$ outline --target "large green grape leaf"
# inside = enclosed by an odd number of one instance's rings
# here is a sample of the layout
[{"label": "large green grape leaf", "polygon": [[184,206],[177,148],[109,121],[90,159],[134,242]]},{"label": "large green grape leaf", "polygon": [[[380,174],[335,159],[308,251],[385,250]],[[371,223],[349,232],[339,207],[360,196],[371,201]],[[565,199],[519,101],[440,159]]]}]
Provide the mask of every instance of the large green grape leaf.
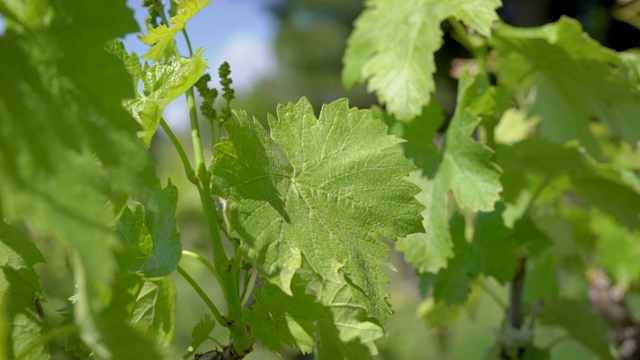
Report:
[{"label": "large green grape leaf", "polygon": [[[449,201],[448,192],[451,191],[458,205],[476,211],[491,211],[503,187],[498,180],[499,172],[491,162],[491,150],[471,137],[480,120],[469,109],[481,109],[484,113],[490,108],[490,104],[500,104],[487,97],[474,101],[475,96],[490,89],[485,81],[479,78],[472,78],[465,75],[461,79],[458,98],[458,107],[444,137],[438,157],[430,156],[421,172],[414,172],[411,178],[422,190],[416,198],[427,207],[422,213],[426,234],[414,234],[402,239],[398,242],[398,249],[405,253],[407,261],[411,263],[421,272],[435,272],[445,266],[448,257],[453,254],[451,250],[452,243],[448,229],[449,215],[448,205]],[[426,142],[431,142],[438,125],[431,127],[424,127],[420,135],[411,135],[417,140],[421,138]],[[415,130],[421,129],[414,125]],[[431,120],[435,124],[440,122]],[[413,121],[426,119],[419,118]]]},{"label": "large green grape leaf", "polygon": [[126,207],[118,224],[118,235],[124,245],[137,253],[136,261],[131,265],[131,271],[139,271],[149,278],[164,277],[169,275],[177,269],[182,253],[182,247],[176,223],[176,209],[178,197],[178,189],[169,181],[165,188],[157,191],[153,209],[146,209],[138,203],[133,211]]},{"label": "large green grape leaf", "polygon": [[141,41],[151,46],[150,50],[141,57],[156,61],[160,60],[175,48],[174,36],[184,29],[188,20],[208,4],[211,0],[186,0],[173,3],[177,6],[175,16],[170,18],[169,23],[174,24],[170,27],[165,24],[161,24],[156,28],[148,28],[148,35],[140,36]]},{"label": "large green grape leaf", "polygon": [[640,128],[637,115],[640,111],[640,91],[632,79],[632,70],[617,53],[604,47],[585,35],[578,21],[564,17],[556,23],[533,29],[520,29],[501,24],[491,41],[499,56],[495,69],[500,82],[515,91],[529,116],[540,116],[542,120],[540,130],[541,136],[560,143],[577,139],[591,154],[598,154],[598,147],[594,137],[588,128],[589,120],[595,117],[604,121],[617,135],[633,144],[640,139]]},{"label": "large green grape leaf", "polygon": [[3,305],[1,309],[5,334],[0,334],[0,358],[12,359],[21,355],[23,359],[48,359],[49,355],[44,344],[31,348],[28,353],[23,353],[31,342],[38,338],[41,334],[44,318],[40,302],[42,295],[37,275],[34,270],[34,265],[45,260],[35,245],[27,237],[23,232],[5,223],[0,212],[0,301]]},{"label": "large green grape leaf", "polygon": [[304,98],[297,103],[278,107],[277,118],[269,117],[270,138],[258,121],[236,111],[236,120],[225,127],[230,136],[215,147],[216,158],[213,166],[215,194],[227,202],[226,213],[232,236],[242,239],[242,247],[264,278],[291,295],[290,282],[304,257],[318,274],[332,281],[342,281],[342,273],[348,283],[355,299],[364,305],[371,316],[384,321],[390,311],[382,284],[388,280],[379,265],[391,266],[387,247],[376,238],[381,235],[392,239],[422,230],[419,213],[422,207],[414,197],[418,190],[416,186],[403,179],[414,166],[399,153],[388,149],[402,140],[387,135],[385,125],[373,119],[369,110],[349,109],[346,99],[339,100],[323,107],[317,119],[308,101]]},{"label": "large green grape leaf", "polygon": [[140,64],[138,56],[134,53],[127,54],[121,42],[110,43],[110,51],[120,57],[124,62],[127,69],[134,79],[134,86],[136,90],[138,81],[142,79],[143,89],[142,95],[136,91],[136,98],[127,100],[124,106],[144,128],[141,137],[148,148],[160,122],[163,110],[172,101],[184,93],[196,83],[207,67],[206,60],[201,57],[203,49],[199,49],[191,58],[173,57],[163,63],[156,63],[152,66],[145,64],[144,69]]},{"label": "large green grape leaf", "polygon": [[256,301],[251,310],[245,312],[243,319],[251,328],[254,336],[261,340],[262,344],[274,352],[281,354],[283,344],[293,347],[304,353],[309,353],[313,350],[314,342],[314,334],[317,330],[314,322],[327,318],[325,317],[323,306],[315,302],[315,297],[305,293],[306,285],[299,281],[291,286],[293,296],[286,295],[279,287],[268,283],[264,283],[262,289],[254,294]]},{"label": "large green grape leaf", "polygon": [[582,301],[568,299],[558,298],[546,302],[544,312],[541,317],[541,323],[547,325],[555,325],[564,328],[570,336],[595,353],[602,359],[613,359],[609,349],[609,342],[607,338],[607,327],[604,321],[595,311],[589,303]]},{"label": "large green grape leaf", "polygon": [[439,23],[450,17],[455,17],[485,36],[489,36],[491,24],[499,18],[494,10],[501,5],[501,0],[410,0],[406,1],[382,0],[369,0],[367,4],[367,8],[355,22],[355,29],[348,41],[347,49],[343,60],[344,64],[342,76],[344,85],[349,88],[358,81],[369,81],[369,91],[375,91],[381,103],[386,104],[387,111],[401,119],[409,119],[419,115],[423,107],[428,104],[435,85],[432,75],[435,71],[434,52],[439,49],[442,43],[442,33]]}]

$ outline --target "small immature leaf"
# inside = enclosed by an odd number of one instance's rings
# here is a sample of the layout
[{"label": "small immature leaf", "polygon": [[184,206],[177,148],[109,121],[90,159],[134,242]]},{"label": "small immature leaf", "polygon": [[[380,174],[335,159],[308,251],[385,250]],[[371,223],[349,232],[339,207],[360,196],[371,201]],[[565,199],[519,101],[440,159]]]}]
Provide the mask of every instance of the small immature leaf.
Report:
[{"label": "small immature leaf", "polygon": [[265,282],[260,292],[254,293],[256,302],[251,310],[245,312],[243,319],[251,328],[254,335],[261,340],[262,344],[274,352],[281,354],[283,343],[299,350],[303,353],[309,353],[313,350],[314,340],[314,334],[317,330],[314,322],[326,318],[323,306],[315,302],[314,296],[305,293],[306,285],[300,282],[291,286],[293,296],[286,295],[279,287]]},{"label": "small immature leaf", "polygon": [[[181,95],[194,85],[202,75],[207,67],[205,59],[201,58],[203,49],[199,49],[191,58],[172,58],[163,64],[157,63],[152,66],[146,65],[142,75],[143,89],[143,94],[137,94],[136,99],[128,100],[125,104],[126,108],[143,127],[142,139],[148,147],[161,119],[162,113],[166,106],[173,100]],[[137,60],[137,56],[132,53],[133,57]],[[123,59],[127,62],[127,58]]]},{"label": "small immature leaf", "polygon": [[169,345],[172,341],[175,324],[175,313],[176,293],[170,278],[166,277],[161,279],[150,281],[145,281],[139,293],[132,310],[131,323],[139,325],[142,329],[147,329],[156,335],[156,341],[161,344],[165,345]]},{"label": "small immature leaf", "polygon": [[595,353],[602,359],[613,359],[609,349],[609,343],[607,337],[607,327],[603,319],[597,315],[591,305],[583,301],[559,298],[547,301],[545,304],[545,310],[541,318],[542,323],[546,325],[556,325],[566,329],[570,336]]},{"label": "small immature leaf", "polygon": [[640,91],[632,80],[633,71],[616,52],[602,46],[585,35],[578,21],[563,17],[558,22],[534,29],[519,29],[502,24],[496,32],[492,42],[499,56],[499,61],[495,68],[500,81],[507,87],[515,90],[530,116],[537,115],[542,118],[541,135],[557,143],[563,143],[576,139],[592,154],[598,154],[599,150],[594,137],[587,127],[590,119],[594,117],[601,119],[619,136],[633,144],[640,139],[640,128],[637,123],[637,115],[640,110]]},{"label": "small immature leaf", "polygon": [[370,111],[349,109],[345,99],[323,106],[319,119],[315,116],[309,102],[303,98],[299,103],[278,107],[278,118],[270,117],[271,139],[259,123],[240,112],[235,113],[237,120],[225,127],[230,137],[215,147],[216,158],[213,166],[215,194],[230,202],[226,213],[233,235],[243,240],[242,245],[264,278],[290,295],[290,282],[304,257],[316,273],[331,281],[343,281],[341,273],[349,284],[354,297],[365,306],[370,315],[384,322],[390,311],[382,284],[387,280],[379,265],[391,266],[387,247],[376,238],[380,235],[392,239],[422,230],[419,213],[421,207],[414,198],[418,187],[403,179],[414,166],[398,152],[389,150],[399,139],[386,135],[385,125],[372,119]]},{"label": "small immature leaf", "polygon": [[450,17],[455,17],[485,36],[489,36],[491,24],[499,18],[494,10],[501,5],[500,0],[414,0],[397,2],[393,0],[376,0],[367,2],[367,8],[355,22],[355,29],[348,41],[348,46],[344,57],[343,82],[348,89],[359,80],[364,81],[369,80],[369,90],[376,92],[381,103],[386,104],[388,112],[403,120],[418,116],[424,105],[428,104],[435,85],[432,75],[435,71],[434,52],[440,48],[442,41],[441,22]]},{"label": "small immature leaf", "polygon": [[36,263],[44,262],[44,258],[34,244],[22,231],[7,224],[3,220],[0,212],[0,318],[4,318],[0,326],[0,357],[10,359],[22,355],[24,359],[47,359],[49,355],[44,344],[34,347],[27,353],[23,353],[32,341],[36,340],[41,335],[43,318],[38,303],[42,295],[38,281],[38,277],[33,268]]},{"label": "small immature leaf", "polygon": [[176,15],[168,20],[174,25],[170,27],[164,24],[162,24],[156,28],[148,28],[149,34],[144,36],[140,36],[140,40],[146,44],[151,45],[151,49],[141,57],[157,61],[161,60],[174,45],[173,39],[175,35],[184,29],[189,19],[208,4],[211,0],[186,0],[177,2],[177,7]]},{"label": "small immature leaf", "polygon": [[126,208],[121,217],[118,227],[118,234],[121,240],[128,247],[134,249],[138,252],[138,259],[132,267],[132,271],[141,271],[147,278],[151,278],[168,276],[176,270],[182,254],[182,248],[177,228],[175,215],[178,196],[177,188],[169,181],[165,188],[157,192],[155,201],[156,209],[144,209],[142,205],[137,205],[134,211]]},{"label": "small immature leaf", "polygon": [[191,337],[190,350],[183,357],[184,360],[191,358],[200,345],[206,340],[208,339],[211,332],[215,326],[215,321],[209,314],[205,314],[203,318],[196,324],[192,331]]}]

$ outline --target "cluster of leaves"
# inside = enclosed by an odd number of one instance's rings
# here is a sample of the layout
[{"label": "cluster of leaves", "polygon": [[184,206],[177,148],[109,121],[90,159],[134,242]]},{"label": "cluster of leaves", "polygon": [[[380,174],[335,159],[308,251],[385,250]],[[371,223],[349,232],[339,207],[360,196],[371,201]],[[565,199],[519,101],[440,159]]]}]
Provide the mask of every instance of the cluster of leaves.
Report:
[{"label": "cluster of leaves", "polygon": [[[390,126],[391,132],[406,139],[403,152],[420,167],[411,177],[423,190],[417,197],[427,208],[423,213],[426,234],[414,234],[400,240],[397,247],[422,275],[424,290],[436,303],[425,315],[427,322],[433,312],[442,311],[444,305],[463,307],[471,290],[491,278],[503,285],[510,284],[511,302],[505,310],[505,318],[493,355],[505,357],[547,358],[552,350],[534,338],[530,329],[521,329],[523,322],[564,328],[568,335],[601,358],[612,358],[607,337],[607,321],[613,332],[617,324],[605,314],[607,305],[594,301],[594,272],[603,271],[614,281],[608,291],[619,289],[632,295],[638,288],[639,269],[629,258],[637,253],[640,218],[640,135],[637,117],[640,107],[637,52],[614,53],[586,36],[577,21],[566,18],[539,28],[521,29],[495,22],[499,1],[441,1],[423,0],[400,3],[384,0],[373,0],[357,21],[344,60],[343,82],[349,87],[357,81],[366,81],[390,114],[379,113]],[[430,94],[433,89],[433,53],[441,44],[440,22],[448,18],[455,35],[474,57],[474,65],[464,70],[459,85],[456,111],[443,135],[437,133],[444,120]],[[578,291],[568,291],[567,278],[582,284]],[[627,320],[634,317],[625,306]],[[454,317],[436,326],[447,326]]]},{"label": "cluster of leaves", "polygon": [[[367,359],[376,353],[375,341],[388,330],[389,305],[382,265],[393,268],[383,237],[393,240],[422,277],[423,289],[435,304],[424,316],[427,320],[444,307],[467,307],[470,292],[490,278],[511,288],[511,302],[492,352],[495,356],[545,358],[552,352],[522,323],[559,327],[601,358],[612,358],[606,329],[615,327],[588,303],[587,292],[593,293],[595,272],[602,270],[627,294],[638,289],[637,239],[640,232],[640,130],[633,115],[640,112],[640,60],[636,53],[615,53],[585,36],[577,22],[567,18],[540,28],[518,29],[498,22],[499,0],[418,0],[410,1],[372,0],[357,21],[345,54],[343,77],[346,88],[364,80],[386,108],[369,110],[350,109],[345,98],[323,106],[318,117],[307,100],[278,106],[266,129],[258,120],[229,106],[234,96],[228,63],[219,68],[224,103],[218,115],[202,48],[181,57],[173,39],[209,0],[172,0],[169,20],[160,1],[148,1],[147,34],[139,37],[151,49],[139,58],[114,39],[139,30],[123,1],[101,4],[62,0],[55,5],[37,0],[21,4],[0,0],[7,28],[0,41],[0,77],[14,86],[0,97],[0,358],[48,358],[46,343],[53,336],[68,335],[67,348],[79,356],[106,359],[177,358],[171,346],[175,322],[176,293],[169,275],[179,272],[211,309],[193,329],[191,349],[178,349],[187,358],[243,358],[258,340],[277,354],[287,345],[322,359]],[[200,196],[212,251],[212,264],[202,255],[183,252],[175,215],[179,192],[169,179],[164,186],[155,174],[148,148],[160,125],[167,133]],[[44,259],[32,239],[51,239],[66,250],[77,289],[58,328],[48,330],[42,323],[43,293],[33,266]],[[441,22],[446,19],[476,60],[460,77],[456,110],[444,133],[438,133],[445,121],[433,93],[434,53],[442,43]],[[190,110],[195,167],[161,115],[168,103],[185,93]],[[184,253],[204,263],[220,286],[227,306],[216,305],[180,265]],[[209,121],[214,157],[205,161],[193,87],[203,96],[202,113]],[[196,354],[216,325],[229,329],[229,341],[204,355]],[[578,291],[563,290],[566,277],[582,282]],[[225,250],[225,240],[234,248],[230,258]]]},{"label": "cluster of leaves", "polygon": [[[194,328],[192,347],[184,357],[192,356],[216,324],[230,329],[230,343],[210,353],[237,358],[247,355],[257,339],[276,353],[286,344],[307,353],[316,348],[320,359],[376,352],[372,342],[386,331],[390,309],[384,284],[387,280],[379,265],[391,266],[387,246],[379,241],[382,236],[393,239],[422,230],[417,186],[404,179],[414,167],[395,147],[401,140],[386,133],[386,127],[367,110],[350,109],[345,99],[324,106],[318,118],[306,99],[277,109],[276,116],[269,117],[269,133],[257,120],[240,111],[231,116],[230,103],[234,96],[228,64],[219,68],[224,104],[220,116],[210,118],[212,126],[223,125],[227,136],[213,144],[215,157],[205,165],[193,89],[199,88],[213,111],[214,92],[206,87],[206,62],[200,49],[183,58],[177,51],[174,38],[208,1],[189,0],[172,2],[173,17],[167,20],[161,3],[149,0],[148,34],[140,37],[151,49],[140,58],[114,39],[138,30],[130,10],[122,2],[98,6],[64,0],[55,6],[36,0],[24,6],[4,1],[0,8],[8,26],[0,44],[3,54],[1,75],[16,87],[0,97],[1,128],[0,184],[4,225],[0,238],[3,249],[0,313],[2,317],[1,358],[47,358],[46,341],[55,336],[68,335],[67,349],[79,356],[109,359],[176,358],[171,345],[175,321],[175,291],[169,275],[178,271],[208,304],[214,318],[206,317]],[[159,126],[163,127],[178,150],[189,180],[197,186],[210,233],[214,264],[197,254],[223,289],[228,313],[224,316],[179,264],[183,253],[175,216],[179,190],[169,181],[162,187],[147,150]],[[29,238],[56,240],[67,252],[77,290],[56,329],[46,329],[41,322],[43,296],[33,266],[43,258]],[[184,150],[161,116],[168,103],[185,93],[189,102],[196,164],[193,168]],[[251,273],[261,278],[249,304],[243,294],[252,289]],[[238,244],[232,258],[227,258],[221,240]],[[27,233],[8,223],[22,226]]]}]

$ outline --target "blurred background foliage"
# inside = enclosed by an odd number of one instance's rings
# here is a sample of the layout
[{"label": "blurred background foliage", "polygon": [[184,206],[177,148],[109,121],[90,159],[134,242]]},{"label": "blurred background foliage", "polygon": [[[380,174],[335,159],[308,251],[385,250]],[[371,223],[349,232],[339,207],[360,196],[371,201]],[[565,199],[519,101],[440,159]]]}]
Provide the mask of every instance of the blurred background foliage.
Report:
[{"label": "blurred background foliage", "polygon": [[[245,110],[264,123],[268,112],[274,113],[276,104],[299,100],[303,96],[307,97],[318,112],[324,103],[348,96],[351,105],[366,109],[376,103],[376,98],[362,84],[347,92],[341,82],[342,59],[352,24],[363,8],[362,0],[281,0],[270,2],[269,10],[279,22],[275,46],[278,67],[277,71],[258,82],[252,90],[237,93],[232,107]],[[391,255],[398,272],[387,271],[390,277],[391,303],[395,312],[391,319],[389,336],[378,341],[379,359],[481,359],[495,342],[496,333],[503,318],[501,303],[506,301],[507,289],[492,281],[479,280],[468,304],[460,308],[444,308],[428,312],[435,305],[419,292],[419,281],[411,267],[405,263],[401,254],[394,251]],[[537,26],[555,21],[564,15],[578,19],[590,36],[618,52],[640,46],[640,1],[610,0],[504,0],[499,14],[506,23],[519,26]],[[181,192],[178,204],[178,219],[184,249],[204,254],[210,254],[198,194],[185,177],[179,160],[167,138],[161,133],[153,140],[152,149],[160,178],[164,181],[169,177]],[[47,262],[38,269],[43,284],[47,284],[45,310],[49,315],[65,306],[67,298],[74,293],[70,274],[63,252],[45,239],[38,239],[38,245],[43,253],[48,255]],[[469,53],[452,38],[448,22],[443,22],[444,44],[436,54],[436,92],[434,98],[439,102],[446,117],[450,118],[455,108],[457,81],[451,74],[457,60],[471,57]],[[185,353],[193,325],[207,312],[207,308],[182,278],[177,276],[173,279],[177,289],[177,317],[174,344],[177,350]],[[181,263],[218,305],[225,303],[216,284],[205,269],[193,260],[185,259]],[[554,348],[553,357],[560,359],[591,359],[594,355],[573,341],[565,341]],[[258,347],[248,359],[307,359],[291,349],[278,356]],[[58,339],[51,344],[53,359],[74,359],[73,354],[64,351],[64,339]],[[534,335],[544,343],[558,337],[558,331],[540,326]],[[226,336],[222,327],[216,327],[211,336],[226,342]],[[53,328],[63,319],[52,314],[46,321]],[[565,292],[582,292],[584,284],[577,280],[575,289],[567,288]],[[209,64],[212,78],[216,77],[217,64]],[[216,344],[210,340],[201,350],[212,349]],[[180,135],[185,144],[189,142],[189,133]],[[565,224],[555,224],[551,221],[549,226],[557,226],[560,232]],[[216,6],[215,0],[209,6]]]}]

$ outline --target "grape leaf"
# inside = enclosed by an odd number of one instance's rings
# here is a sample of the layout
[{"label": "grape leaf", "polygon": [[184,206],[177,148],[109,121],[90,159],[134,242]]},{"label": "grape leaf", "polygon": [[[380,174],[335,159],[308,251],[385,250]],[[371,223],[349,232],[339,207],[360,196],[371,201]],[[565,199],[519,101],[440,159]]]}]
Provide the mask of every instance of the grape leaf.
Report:
[{"label": "grape leaf", "polygon": [[435,85],[432,75],[435,71],[434,52],[440,48],[442,41],[441,22],[450,17],[455,17],[485,36],[489,36],[491,24],[499,18],[494,10],[501,5],[500,0],[453,0],[449,1],[417,0],[399,2],[391,0],[374,0],[367,2],[367,8],[355,22],[355,30],[350,36],[343,61],[344,65],[342,76],[345,87],[350,88],[358,81],[369,81],[369,91],[375,91],[381,103],[386,104],[388,112],[402,119],[409,119],[419,115],[423,106],[428,104]]},{"label": "grape leaf", "polygon": [[556,325],[565,328],[570,336],[595,353],[602,359],[613,359],[609,349],[609,343],[607,339],[607,327],[603,319],[597,315],[591,305],[583,301],[560,298],[550,300],[545,303],[545,310],[540,319],[543,325]]},{"label": "grape leaf", "polygon": [[[504,199],[511,204],[517,203],[523,192],[532,193],[552,181],[567,175],[571,182],[565,186],[573,185],[569,190],[582,198],[586,205],[596,207],[611,214],[622,224],[631,229],[640,229],[640,194],[630,186],[623,182],[620,174],[610,169],[592,163],[576,148],[563,146],[544,139],[527,139],[511,146],[497,145],[497,151],[496,160],[503,170],[502,182],[504,187]],[[526,168],[521,166],[527,164]]]},{"label": "grape leaf", "polygon": [[28,353],[23,353],[31,342],[40,336],[44,320],[44,314],[39,303],[42,298],[38,277],[34,270],[34,265],[45,260],[37,248],[22,231],[7,224],[3,220],[0,212],[0,299],[2,316],[7,320],[2,321],[4,334],[0,330],[0,357],[10,359],[21,356],[25,359],[41,359],[49,357],[45,344],[41,344],[31,349]]},{"label": "grape leaf", "polygon": [[482,274],[495,278],[499,283],[504,284],[512,278],[517,262],[517,243],[511,236],[512,232],[504,226],[501,215],[503,208],[501,207],[490,213],[481,213],[476,220],[472,241],[468,242],[465,237],[465,230],[464,219],[459,215],[454,216],[451,227],[451,234],[454,245],[454,257],[450,259],[446,267],[438,272],[433,280],[433,295],[436,301],[442,301],[451,305],[461,304],[466,300],[470,289],[469,280]]},{"label": "grape leaf", "polygon": [[316,336],[315,355],[317,360],[348,360],[371,359],[373,355],[378,354],[374,341],[384,335],[384,331],[377,320],[367,316],[367,311],[354,298],[349,285],[346,281],[338,282],[328,281],[313,271],[305,260],[299,274],[306,283],[316,294],[317,301],[325,305],[326,318],[317,322],[318,331]]},{"label": "grape leaf", "polygon": [[385,323],[390,310],[386,300],[386,292],[381,284],[387,280],[379,265],[391,266],[387,247],[376,239],[380,234],[392,239],[422,230],[419,213],[421,207],[414,198],[418,187],[403,179],[414,166],[398,152],[387,150],[402,140],[386,135],[385,125],[371,118],[371,111],[349,109],[344,98],[323,107],[319,119],[315,116],[308,100],[304,98],[297,103],[278,107],[278,118],[270,117],[271,139],[257,120],[250,120],[243,112],[235,112],[236,120],[225,127],[230,136],[216,146],[213,170],[215,175],[214,193],[229,202],[226,213],[232,235],[243,240],[242,246],[263,277],[289,294],[291,279],[304,257],[313,269],[324,278],[341,282],[341,271],[347,280],[354,297],[365,306],[370,315]]},{"label": "grape leaf", "polygon": [[305,293],[306,285],[301,282],[296,283],[295,278],[291,288],[292,296],[287,295],[278,287],[268,283],[264,283],[261,290],[254,293],[256,302],[250,311],[245,311],[243,319],[251,327],[253,335],[261,340],[262,344],[274,352],[282,355],[282,345],[286,344],[295,348],[306,354],[313,350],[314,340],[314,333],[317,329],[314,322],[325,318],[323,306],[315,302],[314,296]]},{"label": "grape leaf", "polygon": [[161,344],[169,345],[173,337],[175,322],[175,311],[176,295],[175,290],[170,278],[164,278],[151,281],[145,281],[139,293],[133,308],[131,316],[131,322],[139,325],[144,329],[148,329],[156,334],[156,341]]},{"label": "grape leaf", "polygon": [[[139,134],[148,148],[160,122],[163,110],[172,101],[184,93],[197,82],[207,67],[206,60],[201,57],[204,49],[198,49],[191,58],[173,57],[162,63],[155,63],[152,67],[145,63],[144,69],[140,64],[138,56],[134,53],[128,54],[120,41],[115,41],[109,44],[109,51],[122,59],[133,80],[133,85],[136,90],[136,98],[125,101],[125,107],[142,126],[144,130]],[[138,91],[138,80],[142,80],[143,90],[141,95]]]},{"label": "grape leaf", "polygon": [[[431,161],[424,166],[422,176],[416,171],[410,177],[422,190],[416,198],[427,207],[422,214],[424,227],[429,230],[424,234],[414,234],[399,240],[398,249],[405,253],[407,261],[411,263],[421,272],[436,272],[446,264],[446,259],[452,255],[451,248],[452,244],[448,229],[448,191],[451,190],[459,206],[476,211],[490,211],[497,200],[502,187],[498,180],[499,172],[490,161],[491,155],[490,149],[472,139],[472,135],[479,121],[476,116],[467,109],[480,109],[484,112],[490,111],[487,102],[498,104],[486,98],[473,102],[476,95],[488,89],[488,84],[480,78],[471,78],[466,75],[461,78],[458,99],[458,106],[443,140],[439,156],[435,161]],[[423,133],[422,139],[432,139],[436,128],[432,127]]]},{"label": "grape leaf", "polygon": [[178,189],[169,181],[165,188],[156,192],[155,209],[145,209],[139,203],[132,212],[128,207],[124,210],[118,225],[118,235],[125,245],[137,251],[137,260],[132,266],[132,271],[141,271],[147,278],[152,278],[168,276],[176,270],[182,254],[182,248],[176,222],[175,214],[178,197]]},{"label": "grape leaf", "polygon": [[518,93],[522,105],[527,109],[528,115],[539,115],[542,119],[540,131],[542,136],[556,142],[561,143],[576,139],[592,154],[598,154],[599,150],[594,137],[587,127],[589,120],[594,117],[600,118],[620,137],[634,144],[640,138],[640,129],[637,125],[637,115],[640,110],[640,91],[632,80],[631,72],[617,53],[604,47],[585,35],[578,21],[563,16],[558,22],[534,29],[517,29],[504,24],[499,27],[491,41],[499,56],[495,69],[500,82]]},{"label": "grape leaf", "polygon": [[94,296],[91,292],[93,288],[86,282],[92,280],[86,274],[79,259],[76,255],[72,260],[75,274],[77,293],[74,297],[74,303],[72,309],[72,314],[67,315],[67,319],[72,319],[79,328],[79,334],[82,344],[78,343],[76,339],[71,336],[67,345],[73,346],[74,351],[85,353],[90,348],[96,358],[105,359],[137,360],[142,358],[157,359],[175,359],[169,348],[161,346],[152,336],[148,336],[131,324],[131,316],[130,311],[135,298],[135,290],[141,288],[142,283],[139,276],[122,269],[116,278],[116,282],[111,290],[111,302],[104,309],[100,309],[95,303],[91,301]]},{"label": "grape leaf", "polygon": [[631,232],[616,223],[612,217],[604,212],[600,211],[591,211],[590,231],[598,237],[597,246],[599,261],[610,276],[614,279],[616,284],[624,289],[628,288],[629,285],[637,283],[640,272],[640,263],[638,259],[640,256],[640,243],[636,240],[640,238],[640,231]]},{"label": "grape leaf", "polygon": [[140,36],[140,40],[146,44],[151,45],[150,50],[141,57],[157,61],[159,61],[169,53],[173,52],[175,45],[174,40],[174,36],[185,28],[186,24],[196,13],[209,4],[210,0],[183,0],[185,1],[175,2],[177,6],[175,16],[170,18],[168,22],[174,25],[170,27],[163,23],[156,28],[148,28],[148,35]]},{"label": "grape leaf", "polygon": [[216,324],[214,320],[209,314],[205,314],[203,318],[199,321],[193,329],[191,336],[192,339],[190,345],[189,350],[183,357],[184,360],[191,358],[191,357],[202,343],[207,339],[208,339],[211,332],[214,328]]}]

